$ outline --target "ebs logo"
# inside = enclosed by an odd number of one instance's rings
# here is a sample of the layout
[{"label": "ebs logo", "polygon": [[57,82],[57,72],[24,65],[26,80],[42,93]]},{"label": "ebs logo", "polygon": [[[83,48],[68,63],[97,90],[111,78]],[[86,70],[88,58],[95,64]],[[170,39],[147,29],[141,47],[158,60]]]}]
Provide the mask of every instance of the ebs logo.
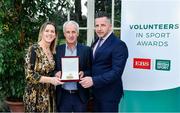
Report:
[{"label": "ebs logo", "polygon": [[139,58],[134,58],[133,61],[133,68],[144,69],[151,69],[151,59]]}]

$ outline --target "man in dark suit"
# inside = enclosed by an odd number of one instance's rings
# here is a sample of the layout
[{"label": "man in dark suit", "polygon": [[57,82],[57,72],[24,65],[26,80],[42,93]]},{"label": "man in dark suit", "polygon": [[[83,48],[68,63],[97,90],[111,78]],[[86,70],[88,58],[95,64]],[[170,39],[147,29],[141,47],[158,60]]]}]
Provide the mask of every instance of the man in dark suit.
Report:
[{"label": "man in dark suit", "polygon": [[[68,21],[64,23],[63,27],[64,37],[65,35],[66,44],[61,45],[57,47],[56,56],[56,71],[58,71],[55,75],[61,77],[61,69],[62,71],[61,62],[61,58],[65,56],[78,56],[79,58],[79,68],[80,72],[79,73],[81,79],[84,76],[90,76],[91,74],[91,48],[83,45],[77,42],[77,40],[79,33],[79,25],[74,21]],[[89,90],[84,88],[77,82],[64,82],[64,84],[62,85],[58,85],[56,88],[56,95],[57,111],[60,112],[86,112],[87,110],[87,103],[89,96]]]},{"label": "man in dark suit", "polygon": [[85,88],[92,87],[92,91],[94,98],[94,111],[97,112],[118,112],[118,105],[123,94],[122,77],[123,72],[128,56],[128,50],[126,44],[122,41],[117,38],[112,31],[112,26],[110,22],[110,20],[108,16],[105,12],[101,12],[96,15],[95,24],[95,30],[98,37],[93,46],[93,51],[92,72],[92,77],[85,77],[81,79],[81,85]]}]

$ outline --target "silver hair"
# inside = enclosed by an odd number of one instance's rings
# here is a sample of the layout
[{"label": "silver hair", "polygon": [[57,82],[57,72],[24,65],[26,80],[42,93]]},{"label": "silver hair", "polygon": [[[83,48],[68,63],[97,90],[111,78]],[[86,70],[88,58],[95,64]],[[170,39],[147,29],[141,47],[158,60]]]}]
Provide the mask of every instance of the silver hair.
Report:
[{"label": "silver hair", "polygon": [[79,33],[79,24],[76,22],[72,20],[68,21],[66,21],[63,25],[63,32],[65,32],[65,27],[70,24],[71,24],[75,25],[77,33]]}]

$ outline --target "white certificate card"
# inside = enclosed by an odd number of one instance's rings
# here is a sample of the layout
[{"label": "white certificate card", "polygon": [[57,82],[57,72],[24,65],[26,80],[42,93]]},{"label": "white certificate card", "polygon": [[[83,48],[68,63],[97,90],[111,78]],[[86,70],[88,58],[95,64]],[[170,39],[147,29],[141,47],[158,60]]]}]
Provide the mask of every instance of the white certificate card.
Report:
[{"label": "white certificate card", "polygon": [[78,75],[79,71],[79,57],[62,57],[61,60],[62,72],[61,81],[67,82],[74,81],[79,81],[79,73]]}]

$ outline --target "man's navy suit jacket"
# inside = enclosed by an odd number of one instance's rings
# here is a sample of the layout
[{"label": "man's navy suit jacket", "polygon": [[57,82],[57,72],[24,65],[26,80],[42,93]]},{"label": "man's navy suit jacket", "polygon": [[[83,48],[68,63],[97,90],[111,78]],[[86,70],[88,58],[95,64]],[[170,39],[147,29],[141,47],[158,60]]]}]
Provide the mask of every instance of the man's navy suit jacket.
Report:
[{"label": "man's navy suit jacket", "polygon": [[[91,63],[92,65],[91,60],[92,58],[90,57],[92,56],[91,53],[91,48],[78,43],[77,46],[77,55],[79,58],[79,71],[83,71],[85,76],[91,76]],[[61,71],[62,67],[61,69],[61,58],[65,56],[65,51],[66,45],[64,44],[59,46],[56,49],[56,59],[55,57],[56,65],[56,71]],[[78,91],[80,98],[83,101],[81,102],[87,103],[87,102],[89,98],[89,90],[84,88],[77,82]],[[58,106],[61,99],[62,86],[60,85],[59,84],[56,88],[56,96],[57,106]]]},{"label": "man's navy suit jacket", "polygon": [[[121,79],[123,72],[128,56],[128,50],[126,44],[122,41],[120,40],[112,33],[105,41],[101,46],[96,52],[95,58],[93,58],[92,65],[92,75],[93,83],[92,92],[96,99],[102,102],[120,102],[121,96],[122,98],[123,92],[122,79]],[[95,41],[94,46],[95,44],[98,41]]]}]

